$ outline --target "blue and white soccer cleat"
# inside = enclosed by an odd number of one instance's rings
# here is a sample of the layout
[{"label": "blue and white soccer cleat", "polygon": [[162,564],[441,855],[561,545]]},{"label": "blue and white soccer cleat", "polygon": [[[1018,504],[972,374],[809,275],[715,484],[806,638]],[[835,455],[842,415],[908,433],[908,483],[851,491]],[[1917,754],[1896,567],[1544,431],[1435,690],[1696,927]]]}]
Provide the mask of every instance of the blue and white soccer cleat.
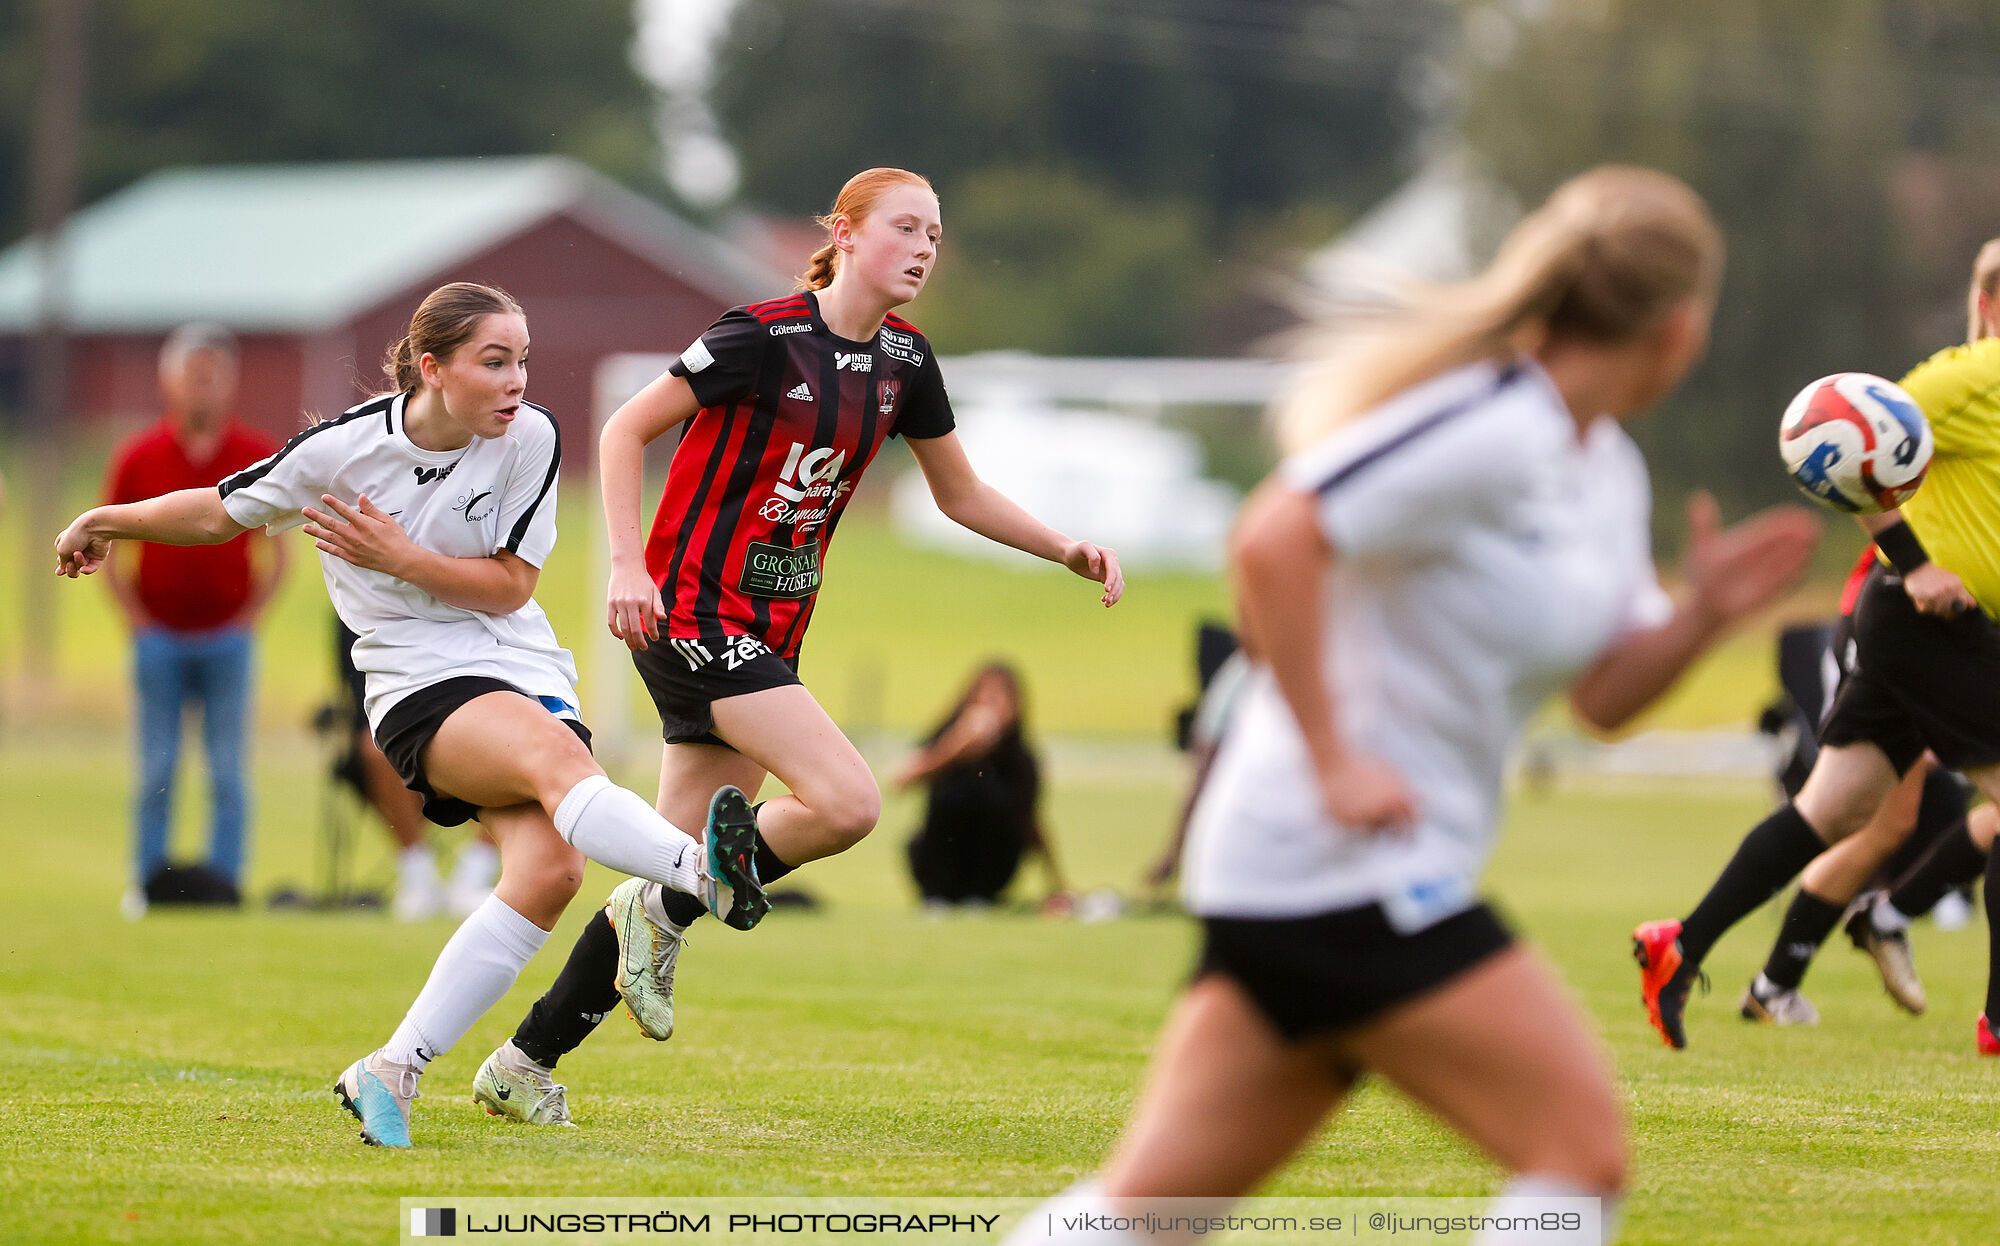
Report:
[{"label": "blue and white soccer cleat", "polygon": [[387,1060],[378,1051],[354,1063],[337,1080],[333,1088],[337,1101],[362,1123],[362,1140],[370,1145],[407,1148],[412,1146],[408,1127],[411,1102],[420,1095],[417,1086],[420,1072],[416,1067]]}]

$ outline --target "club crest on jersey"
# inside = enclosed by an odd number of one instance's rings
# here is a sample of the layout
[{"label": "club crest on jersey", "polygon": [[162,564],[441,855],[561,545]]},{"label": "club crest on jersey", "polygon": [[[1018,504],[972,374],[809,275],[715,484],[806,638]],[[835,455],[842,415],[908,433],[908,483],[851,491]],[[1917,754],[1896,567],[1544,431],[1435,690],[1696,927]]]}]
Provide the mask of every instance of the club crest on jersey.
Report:
[{"label": "club crest on jersey", "polygon": [[873,355],[868,353],[835,352],[836,371],[849,370],[860,372],[869,372],[873,370]]},{"label": "club crest on jersey", "polygon": [[467,522],[480,522],[491,514],[497,504],[491,500],[494,496],[494,489],[484,490],[460,495],[452,509],[457,512],[462,512]]},{"label": "club crest on jersey", "polygon": [[878,413],[884,416],[892,414],[896,405],[899,389],[899,383],[893,380],[884,380],[879,387]]},{"label": "club crest on jersey", "polygon": [[922,365],[924,357],[923,353],[917,348],[915,336],[884,326],[879,332],[878,343],[884,353],[914,365]]}]

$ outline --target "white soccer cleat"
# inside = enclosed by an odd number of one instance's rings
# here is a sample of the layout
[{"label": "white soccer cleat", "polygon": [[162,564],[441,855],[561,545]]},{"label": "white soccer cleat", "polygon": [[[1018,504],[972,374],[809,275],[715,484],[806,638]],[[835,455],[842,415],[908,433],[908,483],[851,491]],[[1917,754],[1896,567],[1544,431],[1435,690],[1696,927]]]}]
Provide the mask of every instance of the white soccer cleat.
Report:
[{"label": "white soccer cleat", "polygon": [[1855,947],[1873,958],[1885,990],[1898,1005],[1913,1015],[1921,1015],[1927,1007],[1927,994],[1916,969],[1907,932],[1902,930],[1885,932],[1871,919],[1877,896],[1857,901],[1855,910],[1846,923],[1846,931]]},{"label": "white soccer cleat", "polygon": [[616,985],[641,1033],[659,1042],[671,1037],[674,1027],[673,984],[678,957],[685,942],[685,934],[667,920],[657,885],[635,877],[619,885],[611,895],[606,911],[617,936],[620,956]]},{"label": "white soccer cleat", "polygon": [[1797,988],[1779,991],[1760,974],[1746,990],[1740,1005],[1740,1013],[1745,1019],[1781,1026],[1816,1026],[1821,1019],[1816,1007]]},{"label": "white soccer cleat", "polygon": [[551,1071],[531,1059],[516,1046],[511,1037],[486,1059],[473,1079],[473,1098],[491,1114],[530,1124],[574,1127],[566,1105],[566,1087],[553,1081]]}]

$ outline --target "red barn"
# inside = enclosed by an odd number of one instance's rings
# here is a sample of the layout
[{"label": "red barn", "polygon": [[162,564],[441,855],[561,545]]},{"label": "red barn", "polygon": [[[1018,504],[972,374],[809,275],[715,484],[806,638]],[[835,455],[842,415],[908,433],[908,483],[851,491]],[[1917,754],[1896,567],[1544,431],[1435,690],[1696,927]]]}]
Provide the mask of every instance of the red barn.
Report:
[{"label": "red barn", "polygon": [[[230,327],[242,340],[241,416],[284,436],[301,426],[303,412],[335,413],[384,386],[379,362],[424,294],[449,280],[494,284],[512,293],[527,310],[533,344],[529,398],[556,411],[573,447],[587,446],[593,373],[602,356],[629,351],[678,351],[728,307],[785,292],[790,280],[581,165],[558,156],[316,165],[187,168],[158,173],[77,213],[63,236],[67,319],[71,329],[69,410],[85,420],[150,418],[158,409],[156,357],[166,332],[188,320],[214,321]],[[22,378],[40,301],[34,250],[25,242],[0,254],[0,404],[24,406]]]}]

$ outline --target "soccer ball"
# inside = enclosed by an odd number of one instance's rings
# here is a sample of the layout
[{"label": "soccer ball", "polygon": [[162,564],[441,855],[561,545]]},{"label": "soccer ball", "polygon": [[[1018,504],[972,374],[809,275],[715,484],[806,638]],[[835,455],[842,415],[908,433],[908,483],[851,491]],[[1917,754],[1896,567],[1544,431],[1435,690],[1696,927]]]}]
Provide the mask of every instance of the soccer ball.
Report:
[{"label": "soccer ball", "polygon": [[1907,392],[1886,379],[1866,373],[1838,373],[1816,380],[1802,389],[1786,408],[1780,427],[1779,449],[1794,483],[1815,500],[1831,508],[1855,514],[1875,514],[1898,507],[1914,495],[1925,476],[1933,454],[1934,439],[1925,416]]}]

